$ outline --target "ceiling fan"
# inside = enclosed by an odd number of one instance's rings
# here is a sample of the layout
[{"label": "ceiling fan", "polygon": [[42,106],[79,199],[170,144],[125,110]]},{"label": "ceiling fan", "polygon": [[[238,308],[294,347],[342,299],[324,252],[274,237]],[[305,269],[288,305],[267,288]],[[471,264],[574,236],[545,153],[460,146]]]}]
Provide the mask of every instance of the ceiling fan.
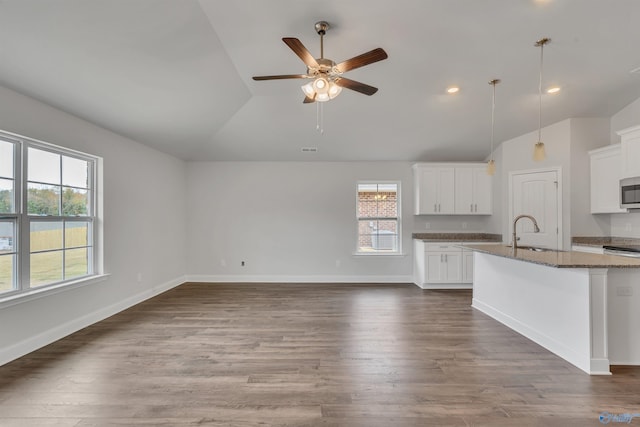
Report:
[{"label": "ceiling fan", "polygon": [[345,88],[370,96],[376,93],[378,89],[372,86],[343,77],[343,73],[366,65],[386,59],[389,55],[381,48],[377,48],[337,64],[330,59],[324,57],[323,38],[330,25],[324,21],[320,21],[315,24],[315,29],[320,38],[320,58],[315,58],[297,38],[286,37],[282,39],[307,66],[307,74],[299,74],[264,76],[254,76],[253,80],[259,81],[266,80],[291,79],[314,79],[301,87],[305,95],[304,103],[324,102],[334,98]]}]

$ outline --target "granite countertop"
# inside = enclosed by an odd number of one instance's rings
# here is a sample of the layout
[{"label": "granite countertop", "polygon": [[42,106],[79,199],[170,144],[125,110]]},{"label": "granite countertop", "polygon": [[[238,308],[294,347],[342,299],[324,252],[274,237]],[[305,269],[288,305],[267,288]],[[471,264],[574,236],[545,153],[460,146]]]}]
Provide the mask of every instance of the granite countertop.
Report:
[{"label": "granite countertop", "polygon": [[602,247],[606,245],[619,246],[640,246],[640,238],[611,237],[613,236],[594,237],[586,236],[574,236],[572,239],[572,244],[574,245],[583,246]]},{"label": "granite countertop", "polygon": [[465,245],[465,248],[480,252],[502,257],[558,268],[640,268],[640,259],[620,256],[595,254],[573,251],[560,251],[550,250],[542,252],[537,252],[525,249],[519,249],[514,253],[511,247],[500,244],[494,245]]},{"label": "granite countertop", "polygon": [[421,240],[429,242],[502,242],[502,235],[498,234],[480,233],[443,232],[432,232],[428,233],[412,233],[412,239]]}]

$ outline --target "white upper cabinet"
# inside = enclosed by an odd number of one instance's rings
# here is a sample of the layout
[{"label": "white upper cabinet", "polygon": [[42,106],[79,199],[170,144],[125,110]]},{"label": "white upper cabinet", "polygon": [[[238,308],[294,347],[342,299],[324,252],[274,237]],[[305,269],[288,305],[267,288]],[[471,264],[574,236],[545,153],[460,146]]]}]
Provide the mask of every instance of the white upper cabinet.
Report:
[{"label": "white upper cabinet", "polygon": [[620,208],[620,186],[619,181],[622,176],[622,165],[623,165],[621,144],[616,144],[589,151],[590,161],[590,194],[591,214],[608,213],[616,213],[627,212],[627,209]]},{"label": "white upper cabinet", "polygon": [[454,188],[455,172],[453,167],[424,167],[421,165],[414,165],[414,201],[415,205],[414,214],[454,214]]},{"label": "white upper cabinet", "polygon": [[491,176],[486,173],[486,165],[478,166],[460,166],[455,168],[455,214],[488,215],[492,213],[492,185]]},{"label": "white upper cabinet", "polygon": [[621,164],[622,172],[620,178],[636,177],[640,176],[640,126],[635,126],[617,132],[621,139]]},{"label": "white upper cabinet", "polygon": [[486,174],[486,164],[472,164],[424,163],[414,165],[414,214],[445,215],[457,214],[462,215],[488,215],[492,213],[492,188],[491,177]]}]

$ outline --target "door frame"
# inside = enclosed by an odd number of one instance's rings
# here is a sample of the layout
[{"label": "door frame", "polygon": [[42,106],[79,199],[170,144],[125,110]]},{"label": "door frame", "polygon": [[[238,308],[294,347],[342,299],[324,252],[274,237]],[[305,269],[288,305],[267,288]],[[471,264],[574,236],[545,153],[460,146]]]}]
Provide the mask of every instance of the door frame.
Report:
[{"label": "door frame", "polygon": [[509,171],[508,190],[507,201],[508,199],[508,217],[506,223],[507,235],[510,236],[512,231],[513,211],[513,177],[517,175],[550,172],[556,172],[557,180],[557,221],[558,229],[556,246],[558,250],[563,250],[563,243],[564,239],[563,228],[563,214],[562,195],[563,191],[562,180],[562,167],[560,166],[535,169],[519,170]]}]

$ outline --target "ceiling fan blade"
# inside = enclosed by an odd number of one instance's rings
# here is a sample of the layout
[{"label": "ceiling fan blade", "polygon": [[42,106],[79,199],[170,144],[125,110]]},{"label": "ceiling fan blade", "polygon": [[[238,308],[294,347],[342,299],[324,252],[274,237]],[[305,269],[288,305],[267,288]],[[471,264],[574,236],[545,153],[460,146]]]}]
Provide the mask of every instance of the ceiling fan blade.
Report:
[{"label": "ceiling fan blade", "polygon": [[268,80],[289,79],[310,78],[308,75],[304,74],[293,74],[291,75],[283,75],[261,76],[254,76],[253,79],[257,81]]},{"label": "ceiling fan blade", "polygon": [[311,68],[311,67],[318,68],[319,66],[316,60],[301,42],[296,38],[284,38],[282,39],[306,65]]},{"label": "ceiling fan blade", "polygon": [[354,69],[376,62],[389,58],[387,54],[382,48],[377,48],[370,51],[352,58],[344,61],[336,65],[336,67],[339,71],[343,73],[350,70]]},{"label": "ceiling fan blade", "polygon": [[377,92],[378,88],[359,82],[349,79],[342,77],[335,79],[335,83],[339,86],[356,91],[363,94],[371,96]]},{"label": "ceiling fan blade", "polygon": [[303,101],[304,104],[310,103],[314,103],[315,101],[315,95],[313,98],[311,97],[306,96],[304,100]]}]

